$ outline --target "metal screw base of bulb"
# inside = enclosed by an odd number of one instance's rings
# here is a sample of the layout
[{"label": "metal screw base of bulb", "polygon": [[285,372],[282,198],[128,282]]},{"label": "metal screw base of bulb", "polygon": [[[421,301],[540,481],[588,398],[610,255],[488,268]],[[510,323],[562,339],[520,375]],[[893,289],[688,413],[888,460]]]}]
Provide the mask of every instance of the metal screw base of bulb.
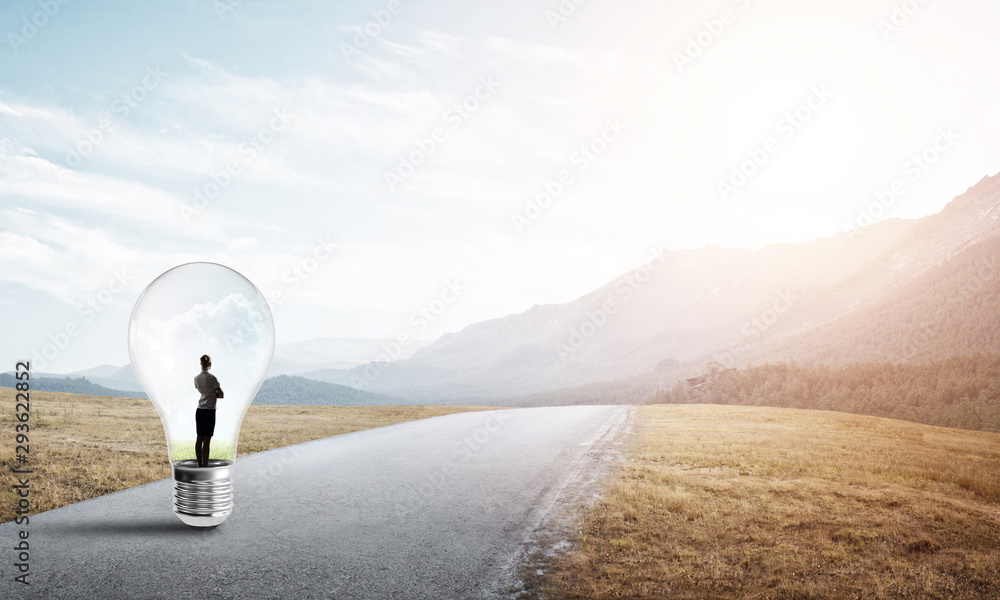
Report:
[{"label": "metal screw base of bulb", "polygon": [[231,514],[233,506],[233,461],[210,459],[208,467],[199,467],[196,460],[181,460],[172,463],[174,479],[173,508],[176,515],[187,525],[198,528],[212,528],[222,523]]}]

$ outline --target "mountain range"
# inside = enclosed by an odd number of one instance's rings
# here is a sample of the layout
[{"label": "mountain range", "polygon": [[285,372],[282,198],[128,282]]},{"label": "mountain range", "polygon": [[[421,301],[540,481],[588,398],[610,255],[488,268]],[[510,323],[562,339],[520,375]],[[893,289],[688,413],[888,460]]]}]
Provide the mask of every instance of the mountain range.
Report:
[{"label": "mountain range", "polygon": [[[348,406],[371,405],[397,405],[407,403],[399,398],[376,394],[344,386],[287,375],[279,375],[265,380],[251,403],[261,405],[325,405]],[[68,393],[104,397],[149,398],[144,392],[140,392],[110,388],[91,381],[86,377],[40,377],[37,373],[33,373],[30,382],[31,390],[36,391]],[[0,387],[14,388],[19,381],[10,373],[0,373]],[[197,399],[197,392],[193,390],[190,399],[193,406]]]},{"label": "mountain range", "polygon": [[[268,376],[294,375],[319,369],[332,368],[346,369],[368,363],[383,352],[383,347],[393,340],[371,338],[316,338],[308,340],[277,344]],[[54,378],[85,378],[94,383],[111,389],[138,392],[144,391],[130,364],[122,366],[104,365],[62,374],[41,372],[32,374],[36,377]],[[404,348],[398,349],[394,355],[401,359],[407,358],[422,347],[430,344],[433,340],[413,340]]]},{"label": "mountain range", "polygon": [[[750,363],[793,359],[803,364],[845,364],[861,361],[905,362],[943,359],[960,352],[999,352],[996,256],[1000,246],[1000,177],[986,177],[934,215],[912,220],[894,219],[804,243],[771,245],[757,250],[709,248],[663,252],[643,266],[570,303],[535,306],[522,313],[471,325],[459,332],[445,335],[409,358],[391,363],[305,372],[302,376],[430,402],[560,403],[567,400],[594,397],[610,401],[635,401],[682,378],[703,374],[711,362],[738,368]],[[922,337],[921,329],[936,332]]]},{"label": "mountain range", "polygon": [[[473,324],[431,342],[409,345],[409,353],[392,362],[376,362],[382,340],[322,339],[278,345],[271,373],[346,386],[415,403],[546,404],[641,401],[683,379],[720,369],[787,360],[803,365],[845,365],[860,362],[920,363],[973,353],[1000,353],[1000,176],[986,177],[937,213],[918,219],[890,219],[805,243],[772,245],[755,250],[716,247],[651,253],[648,262],[570,303],[535,305],[524,312]],[[69,374],[120,389],[140,389],[130,366],[104,366]]]}]

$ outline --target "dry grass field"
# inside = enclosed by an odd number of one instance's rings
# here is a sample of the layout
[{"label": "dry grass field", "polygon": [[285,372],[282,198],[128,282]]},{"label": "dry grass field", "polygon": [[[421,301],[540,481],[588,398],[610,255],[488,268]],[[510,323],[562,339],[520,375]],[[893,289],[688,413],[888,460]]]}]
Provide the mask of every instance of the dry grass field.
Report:
[{"label": "dry grass field", "polygon": [[602,498],[582,517],[574,545],[549,563],[538,593],[546,598],[811,599],[954,599],[983,600],[1000,598],[1000,434],[931,427],[907,422],[829,412],[730,406],[657,405],[638,408],[639,431],[633,452]]},{"label": "dry grass field", "polygon": [[[32,391],[31,396],[30,467],[35,470],[31,477],[33,512],[40,512],[171,476],[162,424],[149,400]],[[251,406],[243,422],[239,444],[240,456],[311,440],[410,420],[480,409],[481,407],[440,406],[382,406],[360,407],[308,406]],[[15,466],[14,419],[15,390],[0,387],[0,463],[3,467],[0,477],[0,522],[13,520],[15,501],[11,468]]]}]

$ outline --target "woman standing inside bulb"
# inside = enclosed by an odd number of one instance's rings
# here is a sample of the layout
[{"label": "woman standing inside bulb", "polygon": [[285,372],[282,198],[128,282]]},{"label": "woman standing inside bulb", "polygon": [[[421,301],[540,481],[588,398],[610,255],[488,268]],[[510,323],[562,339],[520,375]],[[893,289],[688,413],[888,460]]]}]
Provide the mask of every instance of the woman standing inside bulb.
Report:
[{"label": "woman standing inside bulb", "polygon": [[209,467],[210,439],[214,434],[216,419],[216,403],[218,398],[223,398],[224,394],[216,377],[208,372],[212,365],[210,356],[204,354],[200,359],[202,371],[194,379],[194,386],[201,394],[195,416],[197,432],[195,447],[196,456],[199,467]]}]

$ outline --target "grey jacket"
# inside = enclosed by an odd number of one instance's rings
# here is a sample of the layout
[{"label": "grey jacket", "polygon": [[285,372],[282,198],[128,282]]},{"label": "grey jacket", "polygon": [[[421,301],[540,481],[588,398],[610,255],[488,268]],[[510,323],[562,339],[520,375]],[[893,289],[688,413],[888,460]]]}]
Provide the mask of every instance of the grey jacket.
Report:
[{"label": "grey jacket", "polygon": [[207,409],[216,409],[217,395],[217,390],[221,387],[216,377],[207,371],[203,371],[194,377],[194,386],[201,394],[199,401],[198,408]]}]

